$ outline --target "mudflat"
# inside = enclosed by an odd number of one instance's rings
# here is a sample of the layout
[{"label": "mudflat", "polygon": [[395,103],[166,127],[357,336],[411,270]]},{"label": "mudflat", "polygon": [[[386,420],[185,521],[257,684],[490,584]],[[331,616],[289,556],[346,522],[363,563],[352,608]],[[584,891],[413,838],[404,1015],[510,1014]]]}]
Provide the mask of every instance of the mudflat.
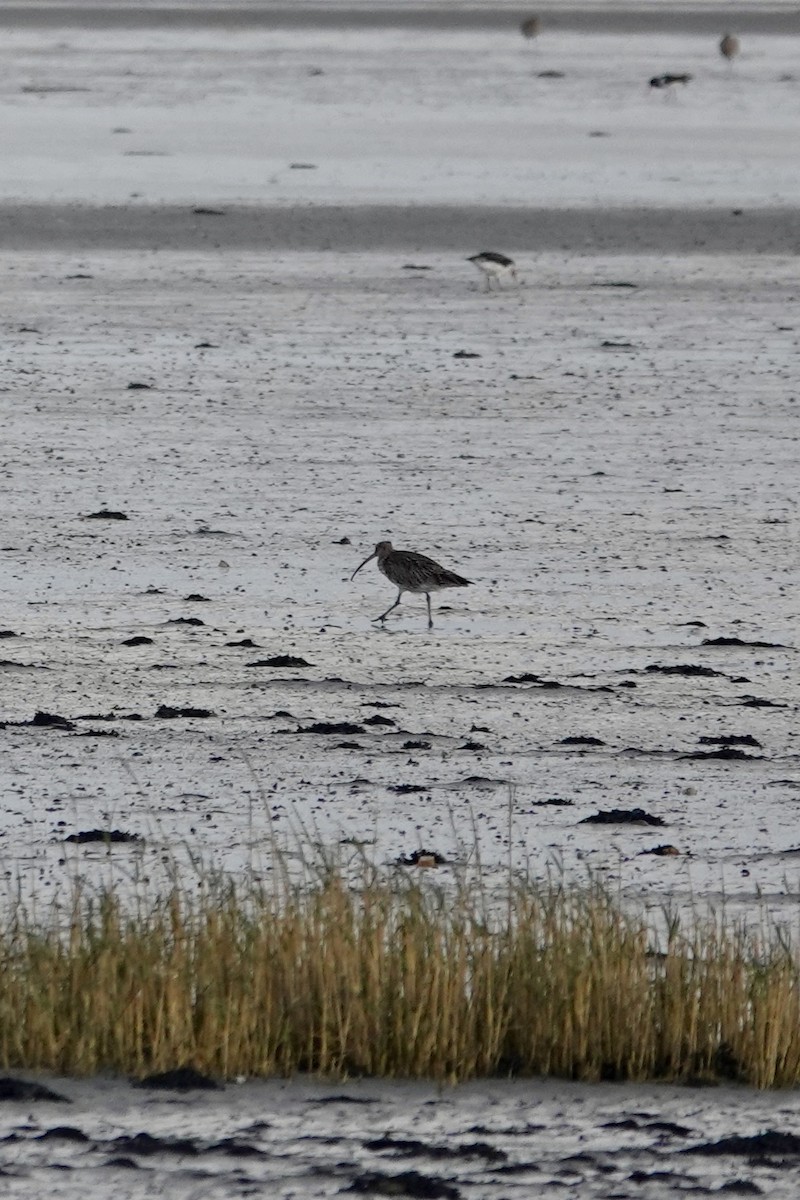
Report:
[{"label": "mudflat", "polygon": [[746,209],[614,208],[556,208],[436,205],[325,205],[262,207],[256,204],[226,204],[222,207],[147,204],[103,205],[6,202],[0,206],[0,232],[8,249],[196,251],[240,251],[246,249],[277,252],[450,251],[455,255],[475,245],[493,244],[500,229],[505,247],[520,255],[565,251],[578,245],[582,253],[613,254],[653,254],[794,255],[798,242],[798,211],[791,207]]},{"label": "mudflat", "polygon": [[[63,913],[72,881],[129,895],[213,872],[268,881],[278,851],[292,870],[319,853],[348,867],[367,858],[390,876],[427,857],[434,886],[475,871],[489,892],[515,872],[582,883],[591,875],[654,919],[712,908],[752,924],[771,917],[792,927],[798,906],[798,516],[797,43],[789,10],[736,10],[743,53],[730,65],[717,52],[731,15],[724,8],[548,9],[540,38],[524,40],[515,9],[274,9],[0,6],[0,239],[4,248],[0,580],[0,841],[7,894]],[[417,1084],[254,1084],[163,1099],[112,1081],[47,1080],[73,1107],[18,1089],[4,1108],[4,1192],[16,1196],[137,1196],[330,1195],[344,1190],[451,1196],[671,1194],[679,1188],[795,1196],[800,1124],[792,1096],[493,1082],[442,1094]],[[436,595],[430,633],[423,596],[408,596],[380,627],[394,590],[372,566],[350,581],[353,568],[383,539],[428,554],[475,585]],[[486,249],[514,256],[520,278],[487,293],[467,257]],[[692,78],[660,90],[648,82],[672,71]]]}]

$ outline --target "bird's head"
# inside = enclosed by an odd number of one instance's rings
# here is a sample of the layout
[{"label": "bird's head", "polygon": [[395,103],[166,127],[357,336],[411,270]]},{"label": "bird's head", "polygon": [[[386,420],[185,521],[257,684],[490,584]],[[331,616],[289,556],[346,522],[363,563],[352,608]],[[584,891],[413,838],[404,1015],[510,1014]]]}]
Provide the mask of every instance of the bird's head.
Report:
[{"label": "bird's head", "polygon": [[388,541],[382,541],[377,543],[374,550],[355,570],[351,576],[351,581],[362,567],[375,558],[378,558],[379,562],[389,554],[392,550],[392,544]]}]

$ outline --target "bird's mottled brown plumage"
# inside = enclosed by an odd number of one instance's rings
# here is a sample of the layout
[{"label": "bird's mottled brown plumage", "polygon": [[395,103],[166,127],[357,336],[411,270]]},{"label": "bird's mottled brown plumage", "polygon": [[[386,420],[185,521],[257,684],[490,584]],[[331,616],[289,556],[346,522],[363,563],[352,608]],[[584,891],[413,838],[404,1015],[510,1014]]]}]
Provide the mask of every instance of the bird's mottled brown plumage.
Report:
[{"label": "bird's mottled brown plumage", "polygon": [[433,628],[430,600],[430,592],[454,587],[469,586],[472,582],[445,568],[427,556],[411,551],[396,550],[388,540],[377,543],[374,551],[353,572],[351,579],[373,558],[377,558],[378,568],[398,589],[398,597],[394,604],[375,620],[383,622],[388,614],[399,605],[404,592],[420,593],[426,595],[428,611],[428,627]]},{"label": "bird's mottled brown plumage", "polygon": [[738,38],[727,32],[721,40],[719,44],[719,50],[723,57],[730,62],[735,57],[740,53],[740,44]]}]

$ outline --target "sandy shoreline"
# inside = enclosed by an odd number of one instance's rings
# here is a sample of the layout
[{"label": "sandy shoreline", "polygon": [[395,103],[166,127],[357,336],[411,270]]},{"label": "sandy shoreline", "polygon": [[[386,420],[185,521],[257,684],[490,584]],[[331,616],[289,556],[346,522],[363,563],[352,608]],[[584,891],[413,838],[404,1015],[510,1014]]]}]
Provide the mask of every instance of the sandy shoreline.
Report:
[{"label": "sandy shoreline", "polygon": [[6,249],[149,250],[234,250],[252,247],[285,251],[437,250],[459,252],[499,242],[511,252],[553,252],[665,254],[796,254],[800,245],[800,210],[791,208],[731,209],[606,209],[368,205],[339,206],[177,205],[91,205],[6,203],[0,206],[0,242]]}]

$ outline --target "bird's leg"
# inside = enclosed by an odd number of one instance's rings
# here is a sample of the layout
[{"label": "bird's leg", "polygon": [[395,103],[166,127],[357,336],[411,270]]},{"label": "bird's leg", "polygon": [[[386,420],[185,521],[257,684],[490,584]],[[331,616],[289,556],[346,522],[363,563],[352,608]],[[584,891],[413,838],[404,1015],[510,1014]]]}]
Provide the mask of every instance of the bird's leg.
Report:
[{"label": "bird's leg", "polygon": [[428,628],[429,630],[433,628],[433,624],[431,611],[431,607],[430,594],[425,592],[426,596],[428,615]]},{"label": "bird's leg", "polygon": [[396,601],[381,615],[373,619],[375,621],[379,621],[383,623],[390,612],[400,604],[402,595],[402,591],[399,591]]},{"label": "bird's leg", "polygon": [[486,274],[485,280],[486,284],[485,289],[486,293],[491,291],[491,276],[488,274]]}]

